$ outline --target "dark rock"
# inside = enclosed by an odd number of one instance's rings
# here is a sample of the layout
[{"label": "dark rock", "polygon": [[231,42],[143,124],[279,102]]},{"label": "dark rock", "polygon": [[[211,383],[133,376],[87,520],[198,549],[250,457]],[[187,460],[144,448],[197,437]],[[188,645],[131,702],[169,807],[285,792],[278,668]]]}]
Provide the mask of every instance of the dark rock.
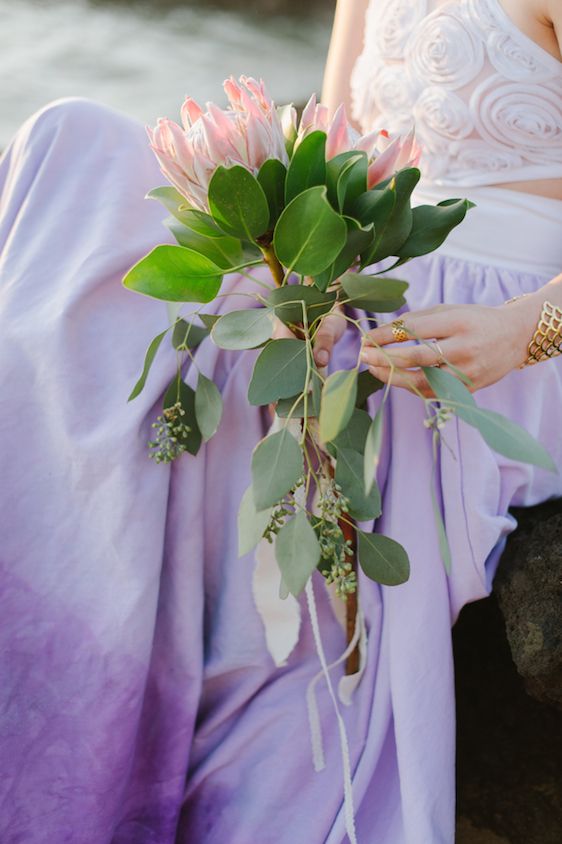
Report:
[{"label": "dark rock", "polygon": [[522,510],[515,513],[520,527],[510,538],[495,579],[494,588],[504,619],[513,659],[529,693],[541,701],[555,705],[562,709],[562,639],[561,618],[562,596],[562,501],[557,500],[526,511]]}]

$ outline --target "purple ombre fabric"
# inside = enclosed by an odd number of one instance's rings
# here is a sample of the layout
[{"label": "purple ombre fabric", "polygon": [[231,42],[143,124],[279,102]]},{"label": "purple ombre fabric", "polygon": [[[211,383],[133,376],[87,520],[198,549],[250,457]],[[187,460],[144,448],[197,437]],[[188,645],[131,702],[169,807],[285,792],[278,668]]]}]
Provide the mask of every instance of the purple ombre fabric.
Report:
[{"label": "purple ombre fabric", "polygon": [[[166,237],[161,206],[142,197],[162,180],[141,126],[114,112],[81,99],[54,103],[24,124],[0,164],[1,469],[0,620],[0,843],[10,844],[344,844],[341,761],[334,713],[324,685],[318,693],[328,766],[320,775],[313,771],[305,692],[319,666],[306,611],[300,641],[285,668],[275,669],[252,597],[253,555],[237,559],[236,513],[249,479],[250,454],[269,421],[245,399],[254,353],[223,353],[206,340],[197,352],[198,365],[222,388],[226,411],[219,433],[196,457],[183,457],[171,469],[148,460],[146,446],[160,398],[175,369],[175,353],[164,342],[140,398],[126,404],[149,341],[168,324],[165,305],[124,291],[120,280],[129,266]],[[367,669],[350,707],[343,708],[350,744],[359,844],[452,844],[454,837],[454,700],[450,626],[462,605],[487,594],[502,542],[514,525],[507,508],[562,494],[562,478],[497,457],[471,428],[452,420],[447,426],[437,478],[453,555],[453,573],[448,579],[441,563],[430,497],[431,433],[424,429],[422,404],[412,395],[394,389],[386,412],[385,457],[379,470],[385,510],[377,528],[403,543],[411,556],[412,577],[403,587],[383,588],[362,580],[361,593],[369,634]],[[399,270],[411,282],[411,308],[445,301],[496,303],[544,283],[546,278],[435,254]],[[515,418],[546,444],[561,467],[562,363],[558,360],[514,374],[478,395],[479,402]],[[327,659],[336,659],[346,644],[321,583],[314,583]],[[350,335],[337,347],[337,364],[351,363],[355,343]],[[225,289],[244,289],[245,279],[230,278]]]}]

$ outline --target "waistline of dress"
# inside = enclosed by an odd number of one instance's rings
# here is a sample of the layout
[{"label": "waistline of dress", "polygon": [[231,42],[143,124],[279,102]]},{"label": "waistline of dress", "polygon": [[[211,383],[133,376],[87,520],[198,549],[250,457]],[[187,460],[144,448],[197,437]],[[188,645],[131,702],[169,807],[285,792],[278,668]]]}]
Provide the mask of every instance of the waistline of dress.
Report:
[{"label": "waistline of dress", "polygon": [[562,272],[562,200],[554,199],[496,187],[476,187],[468,188],[442,187],[420,183],[414,194],[413,204],[434,204],[445,199],[457,197],[470,199],[476,206],[468,211],[464,221],[450,233],[446,241],[437,251],[441,255],[466,261],[482,263],[519,272],[551,278]]}]

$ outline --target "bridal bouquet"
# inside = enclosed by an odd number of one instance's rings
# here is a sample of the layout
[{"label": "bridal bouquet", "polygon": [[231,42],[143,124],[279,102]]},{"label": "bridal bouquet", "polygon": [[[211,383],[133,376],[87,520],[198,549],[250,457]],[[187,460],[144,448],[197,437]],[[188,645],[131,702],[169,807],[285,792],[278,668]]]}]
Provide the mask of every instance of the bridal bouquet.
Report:
[{"label": "bridal bouquet", "polygon": [[[169,211],[168,226],[179,245],[159,245],[128,271],[123,283],[133,291],[173,303],[199,303],[189,315],[183,314],[151,342],[140,378],[130,398],[141,392],[155,355],[168,330],[179,355],[178,371],[166,392],[150,449],[156,460],[169,462],[185,452],[193,454],[217,432],[221,419],[221,395],[215,384],[201,372],[194,390],[182,378],[183,363],[205,338],[226,350],[259,350],[246,397],[251,406],[274,406],[275,422],[269,434],[257,444],[251,461],[252,483],[241,501],[239,517],[240,554],[249,552],[264,537],[274,543],[283,594],[298,595],[318,568],[344,599],[356,591],[356,557],[366,575],[381,584],[398,585],[409,578],[408,554],[394,539],[357,527],[380,516],[382,499],[374,476],[382,439],[384,397],[372,419],[366,399],[384,386],[360,365],[328,374],[314,364],[313,347],[321,320],[335,309],[362,338],[375,323],[374,314],[394,313],[405,305],[406,282],[384,276],[380,263],[391,269],[436,249],[463,219],[472,203],[460,198],[412,208],[411,195],[421,175],[416,166],[420,154],[412,134],[391,139],[384,131],[360,136],[349,124],[342,106],[332,119],[312,96],[299,121],[294,106],[276,108],[262,83],[246,77],[224,83],[230,105],[224,110],[210,103],[204,111],[189,97],[182,106],[182,126],[164,118],[149,132],[150,143],[171,186],[155,188],[148,196],[161,201]],[[425,399],[429,425],[438,439],[443,422],[452,412],[478,429],[491,446],[510,457],[549,466],[549,456],[523,430],[497,414],[478,408],[461,375],[448,369],[425,369],[436,398]],[[226,311],[220,294],[224,273],[241,273],[254,284],[245,309]],[[275,339],[275,328],[282,322],[293,333]],[[446,537],[440,523],[444,561],[449,565]]]}]

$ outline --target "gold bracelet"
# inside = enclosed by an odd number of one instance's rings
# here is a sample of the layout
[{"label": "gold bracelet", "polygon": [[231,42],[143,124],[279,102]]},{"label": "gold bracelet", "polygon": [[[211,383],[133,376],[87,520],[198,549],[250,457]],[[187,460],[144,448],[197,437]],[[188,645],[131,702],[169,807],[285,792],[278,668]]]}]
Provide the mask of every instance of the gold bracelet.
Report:
[{"label": "gold bracelet", "polygon": [[537,327],[528,347],[528,357],[521,368],[544,361],[562,354],[562,309],[548,301],[544,301],[541,314]]}]

